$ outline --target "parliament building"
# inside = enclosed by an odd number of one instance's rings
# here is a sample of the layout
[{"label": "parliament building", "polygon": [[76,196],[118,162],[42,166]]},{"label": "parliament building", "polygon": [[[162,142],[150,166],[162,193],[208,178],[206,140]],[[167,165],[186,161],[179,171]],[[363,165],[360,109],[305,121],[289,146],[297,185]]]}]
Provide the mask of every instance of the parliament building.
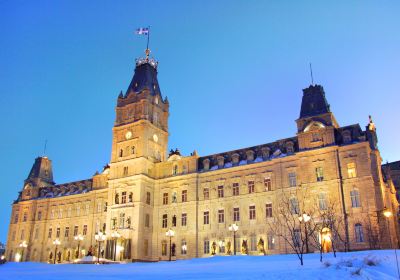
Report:
[{"label": "parliament building", "polygon": [[[322,85],[311,85],[304,89],[297,126],[293,137],[221,153],[201,156],[195,151],[189,155],[181,155],[178,149],[168,151],[168,131],[169,102],[161,93],[157,77],[158,62],[149,56],[147,51],[146,57],[137,59],[134,75],[125,93],[121,92],[117,98],[110,162],[99,172],[87,179],[60,184],[54,183],[51,160],[45,156],[36,158],[17,198],[13,203],[8,235],[6,256],[9,261],[69,262],[91,253],[115,261],[150,261],[175,260],[237,253],[251,255],[293,253],[293,248],[273,228],[283,225],[277,220],[282,219],[283,196],[290,198],[293,217],[300,216],[306,211],[301,205],[316,209],[313,215],[327,210],[331,204],[335,206],[337,218],[344,222],[340,230],[345,244],[336,249],[360,250],[374,248],[387,248],[397,246],[397,214],[398,204],[391,179],[382,169],[376,128],[371,118],[364,129],[358,124],[340,126],[328,104]],[[322,224],[317,237],[325,240],[324,251],[333,250],[330,242],[334,234]],[[100,244],[94,236],[101,231],[107,236]],[[297,198],[298,190],[308,190],[305,198]],[[384,211],[390,211],[394,214],[389,218],[384,216]],[[231,224],[236,224],[235,243]],[[167,231],[174,236],[166,236]]]}]

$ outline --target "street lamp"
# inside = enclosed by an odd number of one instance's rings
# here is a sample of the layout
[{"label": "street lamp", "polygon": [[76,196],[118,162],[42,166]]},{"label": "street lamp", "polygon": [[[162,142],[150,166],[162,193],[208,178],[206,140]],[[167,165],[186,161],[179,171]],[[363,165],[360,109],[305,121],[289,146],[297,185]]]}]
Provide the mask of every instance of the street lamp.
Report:
[{"label": "street lamp", "polygon": [[170,229],[166,232],[166,236],[169,237],[170,244],[169,249],[170,253],[169,254],[169,261],[171,261],[172,251],[172,245],[171,240],[175,233],[172,229]]},{"label": "street lamp", "polygon": [[105,241],[106,239],[106,234],[100,231],[96,234],[95,233],[95,238],[98,243],[98,254],[97,263],[100,264],[100,256],[101,242]]},{"label": "street lamp", "polygon": [[28,245],[26,241],[25,240],[23,241],[19,244],[19,246],[21,249],[21,256],[20,261],[23,262],[24,249],[27,248]]},{"label": "street lamp", "polygon": [[84,236],[80,234],[79,234],[73,238],[77,241],[78,241],[78,245],[77,250],[76,258],[79,258],[80,254],[80,243],[84,238]]},{"label": "street lamp", "polygon": [[[393,215],[391,211],[385,207],[384,207],[383,211],[383,215],[387,218],[387,224],[389,236],[390,241],[390,245],[391,249],[393,247],[392,242],[392,240],[390,230],[390,225],[389,220],[392,216]],[[394,250],[396,259],[396,263],[398,275],[399,280],[400,278],[400,272],[398,263],[397,252],[396,247],[398,246],[394,246]]]},{"label": "street lamp", "polygon": [[116,257],[117,243],[118,238],[121,236],[117,231],[115,231],[111,233],[111,236],[114,242],[113,260],[116,261]]},{"label": "street lamp", "polygon": [[305,233],[306,243],[306,253],[309,253],[308,236],[308,232],[306,223],[312,218],[308,215],[309,214],[304,213],[298,217],[300,222],[304,222]]},{"label": "street lamp", "polygon": [[61,243],[59,239],[55,239],[53,242],[53,245],[55,245],[55,251],[53,264],[57,263],[56,262],[57,254],[57,249],[58,247]]},{"label": "street lamp", "polygon": [[229,231],[233,232],[233,242],[234,240],[233,244],[234,243],[233,247],[234,245],[234,255],[236,255],[236,232],[238,231],[239,227],[238,225],[234,223],[235,224],[231,224],[228,229],[229,229]]}]

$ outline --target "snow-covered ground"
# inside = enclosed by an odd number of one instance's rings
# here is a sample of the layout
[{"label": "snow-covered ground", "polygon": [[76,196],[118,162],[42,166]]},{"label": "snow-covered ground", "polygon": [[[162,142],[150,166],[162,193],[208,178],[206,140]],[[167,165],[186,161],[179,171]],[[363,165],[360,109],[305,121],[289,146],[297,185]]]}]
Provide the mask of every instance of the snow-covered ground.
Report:
[{"label": "snow-covered ground", "polygon": [[338,253],[337,259],[331,254],[325,254],[323,263],[319,263],[319,254],[309,254],[305,256],[305,262],[303,268],[295,255],[253,256],[225,256],[169,262],[147,263],[112,264],[106,265],[60,264],[56,265],[39,263],[7,263],[0,266],[0,279],[28,279],[45,280],[49,279],[66,280],[132,279],[136,280],[147,279],[177,280],[182,279],[292,279],[376,279],[384,280],[389,279],[398,279],[394,251],[388,250],[368,251],[345,253]]}]

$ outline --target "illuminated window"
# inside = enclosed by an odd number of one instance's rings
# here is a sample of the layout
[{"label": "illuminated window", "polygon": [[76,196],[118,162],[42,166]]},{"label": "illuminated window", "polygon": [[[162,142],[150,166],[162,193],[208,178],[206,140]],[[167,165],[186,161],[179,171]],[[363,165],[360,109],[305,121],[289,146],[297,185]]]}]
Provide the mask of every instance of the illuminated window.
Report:
[{"label": "illuminated window", "polygon": [[168,203],[168,193],[163,193],[163,205],[167,205]]},{"label": "illuminated window", "polygon": [[209,189],[208,188],[204,188],[203,191],[204,200],[208,200],[209,198]]},{"label": "illuminated window", "polygon": [[181,243],[181,255],[186,255],[187,253],[187,244],[186,240],[182,240]]},{"label": "illuminated window", "polygon": [[296,187],[297,183],[296,182],[296,173],[294,172],[290,172],[288,173],[289,185],[291,187]]},{"label": "illuminated window", "polygon": [[318,182],[323,181],[324,178],[323,173],[323,168],[321,167],[317,167],[315,170],[316,174],[316,178]]},{"label": "illuminated window", "polygon": [[23,234],[25,233],[24,229],[21,230],[20,239],[23,240],[24,240],[25,235]]},{"label": "illuminated window", "polygon": [[248,192],[250,193],[254,193],[255,189],[255,186],[254,181],[248,181]]},{"label": "illuminated window", "polygon": [[348,178],[355,178],[357,176],[356,171],[356,166],[354,162],[347,164],[347,168]]},{"label": "illuminated window", "polygon": [[350,190],[351,203],[353,208],[357,208],[361,207],[360,196],[359,191],[355,189],[351,191]]},{"label": "illuminated window", "polygon": [[162,253],[161,251],[162,255],[163,256],[167,256],[167,242],[166,241],[162,241]]},{"label": "illuminated window", "polygon": [[255,220],[256,216],[256,209],[254,205],[250,206],[249,207],[249,219],[251,220]]},{"label": "illuminated window", "polygon": [[218,186],[218,198],[223,198],[224,196],[224,187],[222,186]]},{"label": "illuminated window", "polygon": [[203,223],[204,225],[208,225],[209,223],[209,211],[205,211],[203,214]]},{"label": "illuminated window", "polygon": [[318,195],[318,199],[319,209],[322,210],[327,210],[326,194],[325,193],[321,193]]},{"label": "illuminated window", "polygon": [[234,196],[238,196],[239,194],[239,183],[233,183],[232,190],[232,195]]},{"label": "illuminated window", "polygon": [[162,218],[162,228],[167,228],[168,224],[168,218],[167,214],[164,214]]},{"label": "illuminated window", "polygon": [[122,192],[121,195],[121,203],[124,204],[126,203],[127,193],[126,192]]},{"label": "illuminated window", "polygon": [[272,208],[272,203],[267,203],[266,206],[266,218],[270,218],[273,217]]},{"label": "illuminated window", "polygon": [[267,177],[265,178],[264,179],[264,183],[265,191],[272,191],[272,185],[271,178]]},{"label": "illuminated window", "polygon": [[208,240],[204,240],[204,254],[209,254],[210,252],[210,241]]},{"label": "illuminated window", "polygon": [[187,214],[186,213],[182,213],[181,220],[181,224],[182,226],[186,226],[187,224]]},{"label": "illuminated window", "polygon": [[224,223],[224,211],[225,210],[222,209],[218,210],[218,223]]},{"label": "illuminated window", "polygon": [[233,211],[233,221],[240,221],[240,212],[238,207],[236,208],[234,208]]},{"label": "illuminated window", "polygon": [[182,193],[182,202],[187,202],[187,190],[183,190]]},{"label": "illuminated window", "polygon": [[364,238],[362,225],[360,223],[356,223],[358,224],[355,224],[355,236],[356,242],[364,242]]}]

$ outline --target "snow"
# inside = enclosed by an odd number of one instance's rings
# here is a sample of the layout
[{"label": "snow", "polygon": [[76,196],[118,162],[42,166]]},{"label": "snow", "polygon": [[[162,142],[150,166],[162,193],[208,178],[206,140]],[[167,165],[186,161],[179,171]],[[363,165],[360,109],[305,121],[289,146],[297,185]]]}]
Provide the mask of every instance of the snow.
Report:
[{"label": "snow", "polygon": [[[220,280],[235,279],[338,279],[378,279],[382,280],[397,279],[394,250],[381,250],[379,251],[367,251],[344,253],[338,253],[335,259],[332,254],[324,254],[324,261],[320,263],[318,254],[311,254],[305,255],[304,266],[301,267],[296,255],[246,256],[223,256],[168,262],[116,264],[99,265],[85,264],[60,264],[56,265],[39,263],[7,263],[0,266],[0,279],[35,279],[46,280],[50,279],[71,280],[133,279],[137,280],[146,279],[178,280],[183,279],[216,279]],[[368,264],[367,260],[371,260],[375,265]]]}]

